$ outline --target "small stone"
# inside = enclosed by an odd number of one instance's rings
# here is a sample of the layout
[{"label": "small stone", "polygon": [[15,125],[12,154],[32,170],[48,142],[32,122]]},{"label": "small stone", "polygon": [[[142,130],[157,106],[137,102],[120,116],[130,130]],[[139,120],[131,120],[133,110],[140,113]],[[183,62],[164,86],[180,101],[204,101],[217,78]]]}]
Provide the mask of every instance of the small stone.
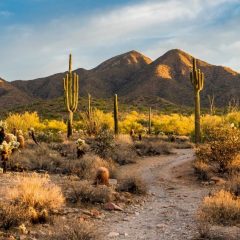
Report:
[{"label": "small stone", "polygon": [[120,234],[117,232],[111,232],[106,236],[111,237],[118,237]]},{"label": "small stone", "polygon": [[129,236],[128,233],[122,233],[119,235],[125,236],[125,237]]},{"label": "small stone", "polygon": [[116,186],[118,183],[117,179],[109,179],[109,184],[113,186]]},{"label": "small stone", "polygon": [[135,212],[135,215],[138,216],[141,214],[139,212]]},{"label": "small stone", "polygon": [[155,226],[160,229],[165,229],[166,227],[166,225],[164,224],[159,224]]},{"label": "small stone", "polygon": [[117,211],[123,211],[123,209],[115,204],[111,202],[107,202],[109,203],[104,204],[104,209],[110,211],[116,210]]},{"label": "small stone", "polygon": [[217,185],[223,185],[227,182],[222,178],[218,177],[213,177],[212,176],[211,181],[215,181],[213,182]]},{"label": "small stone", "polygon": [[19,238],[19,240],[23,240],[27,239],[27,236],[25,235],[20,235]]}]

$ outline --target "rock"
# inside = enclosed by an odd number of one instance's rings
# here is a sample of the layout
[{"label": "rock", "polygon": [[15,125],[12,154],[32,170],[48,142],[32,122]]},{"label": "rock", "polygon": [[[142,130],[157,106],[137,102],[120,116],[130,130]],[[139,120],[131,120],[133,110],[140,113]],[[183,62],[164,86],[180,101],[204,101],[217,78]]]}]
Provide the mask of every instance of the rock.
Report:
[{"label": "rock", "polygon": [[110,211],[116,210],[117,211],[123,211],[123,209],[115,204],[111,202],[107,202],[109,203],[104,204],[104,209]]},{"label": "rock", "polygon": [[117,179],[109,179],[109,184],[112,186],[116,186],[118,183]]},{"label": "rock", "polygon": [[227,182],[222,178],[218,177],[213,177],[212,176],[211,181],[215,181],[213,182],[217,185],[223,185]]},{"label": "rock", "polygon": [[122,233],[119,235],[125,236],[125,237],[129,236],[128,233]]},{"label": "rock", "polygon": [[27,239],[27,236],[25,235],[20,235],[19,238],[19,240],[23,240]]},{"label": "rock", "polygon": [[117,232],[111,232],[106,236],[111,237],[118,237],[120,234]]},{"label": "rock", "polygon": [[159,224],[155,226],[159,229],[165,230],[167,226],[164,224]]},{"label": "rock", "polygon": [[135,212],[135,215],[138,216],[139,216],[140,213],[139,212]]},{"label": "rock", "polygon": [[0,168],[0,174],[3,174],[3,168]]}]

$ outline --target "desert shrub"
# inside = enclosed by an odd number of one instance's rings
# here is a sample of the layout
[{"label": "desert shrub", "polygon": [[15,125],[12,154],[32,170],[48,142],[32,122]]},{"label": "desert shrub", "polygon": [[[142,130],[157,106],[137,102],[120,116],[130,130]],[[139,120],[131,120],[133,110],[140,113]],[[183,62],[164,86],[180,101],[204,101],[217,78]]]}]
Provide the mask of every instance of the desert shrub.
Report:
[{"label": "desert shrub", "polygon": [[45,125],[46,130],[48,130],[48,131],[56,133],[61,132],[66,132],[67,128],[66,124],[62,121],[54,120],[46,120],[42,123]]},{"label": "desert shrub", "polygon": [[173,153],[172,151],[173,147],[174,146],[170,143],[162,141],[155,141],[150,139],[146,139],[144,140],[136,143],[135,146],[139,155],[154,156],[154,155],[169,154]]},{"label": "desert shrub", "polygon": [[87,134],[92,135],[98,135],[100,134],[102,129],[104,128],[113,129],[113,119],[112,114],[108,113],[105,113],[97,109],[93,109],[91,113],[91,117],[87,112],[82,113],[81,116],[82,122],[81,120],[82,125],[81,127],[86,130]]},{"label": "desert shrub", "polygon": [[174,148],[179,149],[189,149],[194,147],[193,143],[189,142],[185,141],[187,142],[183,142],[175,143],[173,146]]},{"label": "desert shrub", "polygon": [[228,180],[227,185],[226,187],[228,191],[229,191],[234,195],[238,197],[240,197],[240,175],[236,175],[234,176],[233,176]]},{"label": "desert shrub", "polygon": [[73,220],[75,221],[68,222],[68,224],[63,224],[65,225],[61,226],[58,233],[50,237],[49,240],[67,240],[65,239],[72,240],[100,240],[101,238],[95,227],[90,223],[88,222],[79,221]]},{"label": "desert shrub", "polygon": [[239,174],[240,172],[240,154],[238,154],[232,161],[228,163],[227,167],[227,171],[232,175]]},{"label": "desert shrub", "polygon": [[10,160],[10,163],[12,170],[43,170],[47,171],[54,172],[59,168],[63,166],[64,162],[60,155],[55,151],[49,149],[48,145],[44,144],[39,145],[41,146],[33,146],[32,148],[28,148],[14,154]]},{"label": "desert shrub", "polygon": [[9,203],[4,202],[0,202],[0,228],[2,228],[6,230],[10,229],[10,228],[19,226],[21,223],[27,221],[29,218],[28,212],[26,212],[26,210],[20,206]]},{"label": "desert shrub", "polygon": [[235,124],[233,125],[235,126],[239,128],[240,128],[240,113],[239,111],[237,112],[228,113],[225,117],[226,122],[231,123]]},{"label": "desert shrub", "polygon": [[12,132],[14,128],[19,129],[21,129],[25,134],[28,130],[31,127],[37,130],[42,130],[45,128],[44,124],[41,123],[38,115],[37,112],[29,113],[31,112],[26,112],[22,114],[14,113],[16,114],[11,114],[7,117],[5,121],[8,127],[8,131],[11,132]]},{"label": "desert shrub", "polygon": [[[69,141],[62,143],[52,143],[48,145],[50,149],[51,149],[58,152],[62,157],[66,157],[68,159],[76,159],[77,155],[77,145],[76,143],[68,142]],[[87,149],[86,150],[87,152]]]},{"label": "desert shrub", "polygon": [[233,128],[229,126],[223,126],[215,128],[209,128],[208,131],[206,141],[207,142],[205,146],[200,146],[196,153],[198,159],[210,164],[219,173],[225,173],[228,169],[229,164],[231,164],[238,154],[240,150],[240,130]]},{"label": "desert shrub", "polygon": [[[145,127],[144,125],[148,126],[147,125],[147,121],[143,120],[145,121],[141,120],[147,118],[142,114],[137,113],[136,111],[133,111],[126,115],[125,115],[123,119],[119,122],[119,126],[120,132],[124,133],[125,134],[129,134],[131,130],[134,130],[135,133],[140,133],[144,132]],[[146,121],[146,124],[143,124],[141,123],[145,123]]]},{"label": "desert shrub", "polygon": [[47,131],[47,130],[45,131],[41,131],[36,133],[36,138],[38,142],[42,142],[49,143],[56,142],[60,143],[63,142],[63,138],[60,132],[50,131],[51,130]]},{"label": "desert shrub", "polygon": [[19,177],[18,182],[13,188],[8,189],[8,201],[9,201],[19,206],[26,208],[32,208],[36,210],[40,211],[44,209],[50,211],[61,208],[64,203],[64,198],[60,188],[51,182],[47,175],[42,176],[35,173],[31,174],[21,177]]},{"label": "desert shrub", "polygon": [[205,197],[203,201],[203,203],[201,207],[201,211],[204,217],[205,217],[205,221],[208,221],[212,223],[230,225],[236,223],[240,221],[240,198],[235,196],[231,193],[228,191],[224,190],[220,190],[211,196]]},{"label": "desert shrub", "polygon": [[116,162],[121,165],[123,165],[136,162],[136,158],[137,156],[133,141],[130,135],[125,135],[121,134],[116,137],[114,143],[115,141],[114,147],[110,155],[112,159]]},{"label": "desert shrub", "polygon": [[198,177],[199,180],[201,180],[205,181],[210,179],[210,174],[211,172],[210,167],[206,162],[199,160],[195,160],[193,163],[193,167],[195,172]]},{"label": "desert shrub", "polygon": [[98,156],[90,153],[91,154],[85,154],[81,159],[71,160],[69,164],[71,173],[73,173],[77,175],[80,179],[86,179],[91,180],[95,179],[98,167],[105,167],[109,169],[111,175],[114,173],[115,169],[115,167],[112,161],[108,160],[108,161],[102,159]]},{"label": "desert shrub", "polygon": [[152,121],[154,129],[154,130],[156,133],[161,132],[163,132],[167,134],[186,135],[189,135],[194,129],[194,120],[193,116],[185,116],[178,114],[172,114],[170,115],[165,115],[155,116]]},{"label": "desert shrub", "polygon": [[71,184],[70,186],[71,190],[70,195],[70,200],[74,202],[92,203],[92,204],[97,203],[105,203],[111,200],[113,196],[112,193],[111,189],[104,185],[99,185],[95,187],[96,186],[91,185],[91,183],[87,181],[79,181],[81,182],[76,182]]},{"label": "desert shrub", "polygon": [[139,177],[135,176],[128,176],[121,180],[120,178],[120,183],[117,189],[118,191],[125,192],[129,192],[135,194],[146,194],[147,192],[147,186],[145,182]]},{"label": "desert shrub", "polygon": [[103,158],[107,158],[108,157],[111,150],[113,149],[114,145],[114,136],[111,130],[107,129],[108,128],[103,128],[100,132],[95,138],[91,144],[91,149],[98,155]]}]

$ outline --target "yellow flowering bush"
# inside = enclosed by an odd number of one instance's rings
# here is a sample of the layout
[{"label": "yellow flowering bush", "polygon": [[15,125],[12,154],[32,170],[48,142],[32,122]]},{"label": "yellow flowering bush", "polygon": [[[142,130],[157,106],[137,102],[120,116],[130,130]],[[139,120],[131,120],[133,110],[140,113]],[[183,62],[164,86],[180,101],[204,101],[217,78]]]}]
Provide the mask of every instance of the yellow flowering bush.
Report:
[{"label": "yellow flowering bush", "polygon": [[8,127],[8,131],[11,132],[12,132],[14,128],[19,129],[20,129],[24,132],[27,132],[30,127],[31,129],[31,127],[37,130],[41,130],[45,128],[45,127],[40,121],[40,119],[37,113],[38,112],[29,113],[31,112],[24,112],[23,114],[15,113],[16,114],[11,114],[7,117],[5,121]]}]

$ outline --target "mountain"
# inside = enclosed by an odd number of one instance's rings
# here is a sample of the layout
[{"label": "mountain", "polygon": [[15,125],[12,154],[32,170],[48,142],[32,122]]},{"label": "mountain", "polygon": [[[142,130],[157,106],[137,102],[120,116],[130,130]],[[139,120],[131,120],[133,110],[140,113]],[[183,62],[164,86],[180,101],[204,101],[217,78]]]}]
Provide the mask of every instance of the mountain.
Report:
[{"label": "mountain", "polygon": [[16,87],[10,83],[1,78],[0,79],[0,106],[6,108],[16,105],[23,104],[27,104],[31,101],[31,97],[27,94]]},{"label": "mountain", "polygon": [[[133,80],[132,76],[141,69],[147,66],[152,60],[135,51],[132,51],[127,53],[114,57],[102,63],[94,69],[90,70],[86,70],[82,68],[76,70],[75,72],[79,74],[80,82],[80,95],[91,93],[96,97],[106,98],[112,96],[113,93],[117,91],[127,82]],[[19,80],[12,82],[12,86],[13,85],[26,93],[31,96],[42,99],[50,99],[62,96],[63,94],[63,79],[67,72],[64,73],[59,73],[48,77],[36,79],[35,80],[23,81]]]},{"label": "mountain", "polygon": [[[107,98],[112,97],[114,93],[118,93],[121,99],[126,103],[133,104],[137,102],[143,105],[153,105],[158,101],[165,102],[169,104],[178,105],[193,106],[193,90],[188,76],[192,66],[192,56],[182,50],[174,49],[169,51],[154,61],[140,53],[132,51],[114,57],[102,63],[93,69],[89,70],[80,68],[75,71],[79,74],[80,82],[80,96],[85,96],[89,93],[96,98]],[[205,73],[205,86],[202,92],[202,106],[208,107],[208,95],[215,96],[215,102],[218,107],[226,106],[232,98],[238,99],[240,95],[240,74],[226,67],[212,65],[198,59],[198,67]],[[20,96],[26,96],[24,101],[31,99],[53,99],[63,95],[63,78],[66,73],[59,73],[43,78],[27,81],[18,80],[10,83],[3,82],[14,90]],[[0,107],[3,98],[0,86]]]},{"label": "mountain", "polygon": [[[192,56],[178,49],[174,49],[169,51],[153,62],[146,68],[139,72],[135,76],[135,82],[127,84],[121,90],[121,95],[128,96],[131,100],[141,95],[144,96],[158,96],[176,104],[189,106],[193,105],[193,91],[192,86],[189,80],[189,73],[192,67]],[[208,99],[207,95],[215,95],[216,105],[220,107],[227,105],[230,99],[234,98],[237,99],[240,95],[240,74],[228,68],[219,66],[212,65],[198,59],[198,66],[205,75],[205,87],[201,94],[202,96],[202,106],[208,106]]]}]

